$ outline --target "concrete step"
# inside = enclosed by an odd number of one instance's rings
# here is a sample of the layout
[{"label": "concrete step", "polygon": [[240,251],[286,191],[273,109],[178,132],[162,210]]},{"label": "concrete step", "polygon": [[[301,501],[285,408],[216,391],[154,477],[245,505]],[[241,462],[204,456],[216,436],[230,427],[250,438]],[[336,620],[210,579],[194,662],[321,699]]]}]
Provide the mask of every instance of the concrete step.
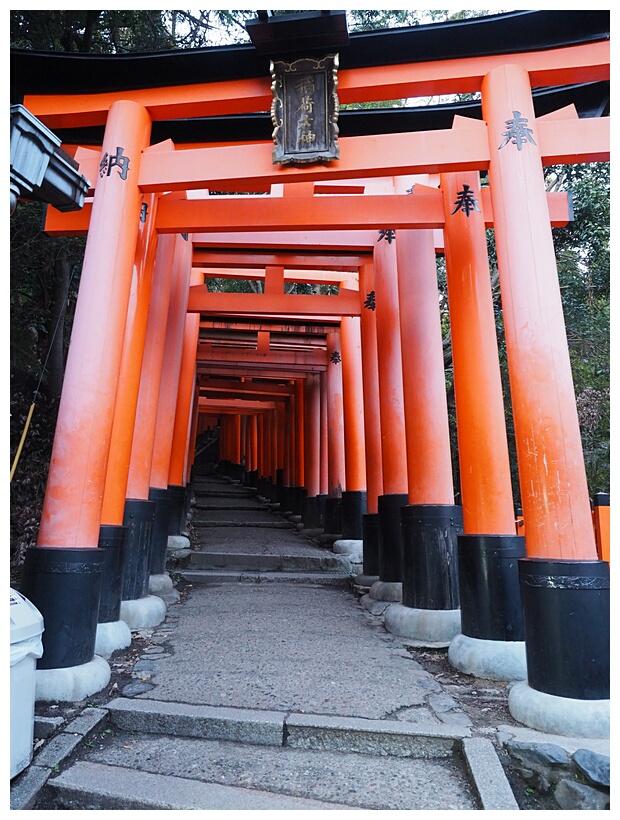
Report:
[{"label": "concrete step", "polygon": [[47,787],[52,809],[89,810],[266,810],[341,810],[353,807],[277,794],[261,790],[201,782],[197,780],[135,770],[118,766],[84,762],[78,762],[58,776],[48,781]]},{"label": "concrete step", "polygon": [[266,582],[302,584],[345,587],[350,584],[352,578],[349,574],[334,572],[257,572],[227,569],[215,570],[202,570],[180,569],[179,572],[186,582],[194,584],[219,584],[237,582],[261,583]]},{"label": "concrete step", "polygon": [[348,562],[338,555],[326,553],[325,555],[296,555],[256,554],[221,552],[193,552],[187,558],[185,563],[181,565],[184,570],[238,570],[256,572],[312,572],[331,571],[340,572],[348,570]]},{"label": "concrete step", "polygon": [[314,715],[199,705],[193,705],[145,699],[116,698],[107,705],[111,722],[114,726],[127,731],[221,740],[295,748],[349,752],[382,756],[436,758],[453,757],[463,739],[472,735],[469,728],[391,720],[382,720],[326,715]]},{"label": "concrete step", "polygon": [[250,490],[247,488],[233,488],[235,487],[225,488],[219,487],[216,489],[209,487],[202,487],[199,485],[194,487],[194,493],[197,498],[255,498],[255,492]]},{"label": "concrete step", "polygon": [[198,502],[194,505],[194,510],[199,511],[268,511],[269,509],[265,504],[258,501],[249,500],[242,500],[230,499],[230,503],[222,503],[227,499],[220,499],[220,504],[215,501],[210,503]]},{"label": "concrete step", "polygon": [[241,528],[252,527],[279,529],[295,529],[295,525],[291,522],[274,520],[275,521],[257,521],[253,520],[241,521],[231,519],[229,520],[204,520],[192,518],[192,526],[199,529],[208,528],[233,527]]},{"label": "concrete step", "polygon": [[107,705],[109,730],[98,734],[81,749],[74,763],[47,782],[46,797],[36,808],[73,809],[304,809],[465,810],[518,808],[490,740],[469,737],[470,730],[392,720],[377,720],[183,704],[142,699],[117,698]]}]

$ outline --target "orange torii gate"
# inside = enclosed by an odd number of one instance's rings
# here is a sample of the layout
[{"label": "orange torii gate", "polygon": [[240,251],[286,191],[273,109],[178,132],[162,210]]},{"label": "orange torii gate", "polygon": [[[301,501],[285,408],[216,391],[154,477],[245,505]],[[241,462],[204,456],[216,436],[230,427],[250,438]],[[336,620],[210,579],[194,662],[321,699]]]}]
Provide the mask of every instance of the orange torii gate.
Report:
[{"label": "orange torii gate", "polygon": [[[269,142],[191,147],[164,142],[150,146],[151,127],[162,120],[263,110],[268,98],[269,79],[246,78],[164,88],[123,89],[92,94],[26,94],[23,103],[51,129],[106,125],[100,152],[77,150],[81,170],[93,183],[93,205],[72,222],[89,234],[38,546],[28,555],[27,574],[35,604],[47,555],[96,565],[103,503],[124,352],[122,340],[135,337],[134,369],[145,332],[128,324],[133,267],[156,274],[158,258],[161,267],[186,277],[169,300],[165,337],[181,363],[181,317],[186,315],[187,349],[196,351],[196,323],[188,330],[193,313],[292,315],[365,317],[360,294],[344,289],[336,296],[208,294],[189,288],[192,238],[180,236],[213,230],[228,234],[233,248],[237,231],[345,230],[375,229],[385,241],[373,245],[381,432],[400,429],[400,445],[408,443],[440,407],[435,394],[416,409],[402,389],[409,362],[390,357],[414,314],[405,290],[393,291],[405,277],[421,282],[422,273],[406,250],[425,240],[424,260],[435,251],[430,230],[445,229],[451,310],[455,315],[472,292],[459,266],[473,263],[475,231],[492,223],[497,243],[523,507],[527,526],[527,558],[520,559],[528,685],[513,687],[510,706],[518,720],[564,725],[547,698],[579,702],[570,719],[572,730],[604,732],[609,708],[606,594],[608,565],[597,560],[550,227],[550,205],[543,186],[542,165],[605,160],[609,158],[609,125],[607,117],[579,118],[574,107],[536,118],[531,89],[609,79],[609,41],[600,35],[578,44],[552,43],[542,50],[517,49],[499,54],[345,69],[339,76],[341,102],[469,91],[482,92],[482,121],[457,119],[451,129],[341,137],[339,160],[321,165],[274,167]],[[454,508],[449,492],[430,498],[430,476],[415,466],[418,454],[393,442],[382,448],[382,498],[407,495],[406,513],[414,520],[425,506]],[[314,195],[316,182],[441,173],[441,191],[415,186],[412,195]],[[470,522],[464,531],[478,550],[490,535],[496,550],[506,535],[516,560],[515,533],[506,533],[506,498],[500,515],[482,516],[490,490],[476,498],[476,484],[461,487]],[[77,625],[70,659],[55,651],[53,618],[44,660],[48,670],[89,664],[94,650],[93,626]],[[465,419],[477,379],[480,391],[495,397],[494,374],[461,362],[456,412]],[[297,197],[238,197],[191,200],[184,192],[203,189],[236,192],[262,191],[281,182],[312,185]],[[404,617],[435,608],[403,577]],[[297,390],[290,404],[295,431],[303,430],[304,391]],[[480,466],[480,456],[467,450],[468,438],[477,435],[464,424],[459,433],[459,455]],[[336,405],[337,388],[329,388],[330,367],[341,353],[329,333],[326,396]],[[213,349],[208,353],[220,368],[248,351]],[[382,302],[389,288],[396,322],[387,327]],[[481,322],[475,329],[477,346],[488,347],[491,330]],[[305,454],[301,450],[283,469],[299,477]],[[381,379],[389,373],[391,386],[404,397],[390,402]],[[599,589],[592,597],[582,593],[575,620],[574,590]],[[297,374],[307,371],[306,352],[296,352]],[[50,211],[49,230],[62,230],[63,220]],[[269,351],[270,365],[287,372],[276,351]],[[441,527],[434,520],[422,529],[423,541]],[[476,176],[488,171],[488,194],[479,188]],[[486,214],[474,230],[473,202]],[[116,249],[112,263],[102,263],[110,241]],[[559,635],[552,625],[565,619],[572,625]],[[453,550],[460,529],[456,521],[448,539]],[[416,319],[416,327],[433,320],[427,311]],[[478,520],[492,523],[492,533],[480,532]],[[132,469],[134,454],[112,479]],[[452,612],[455,608],[442,600],[435,610]],[[334,462],[328,486],[340,481]],[[135,378],[127,406],[137,401]],[[146,284],[141,299],[147,301],[153,285]],[[361,266],[364,282],[370,282],[368,265]],[[505,478],[505,465],[491,464]],[[549,600],[548,589],[564,591]],[[140,378],[140,394],[150,386]],[[468,221],[452,229],[455,218]],[[63,230],[71,232],[70,214]]]}]

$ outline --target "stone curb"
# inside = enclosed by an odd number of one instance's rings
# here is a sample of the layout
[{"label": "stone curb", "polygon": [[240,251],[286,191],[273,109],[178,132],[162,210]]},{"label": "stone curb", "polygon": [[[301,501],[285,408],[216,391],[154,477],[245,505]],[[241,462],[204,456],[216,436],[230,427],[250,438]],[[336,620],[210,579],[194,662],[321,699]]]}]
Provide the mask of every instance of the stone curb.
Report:
[{"label": "stone curb", "polygon": [[488,739],[476,737],[477,738],[464,738],[462,745],[466,765],[481,802],[483,810],[520,810],[507,779],[492,742]]}]

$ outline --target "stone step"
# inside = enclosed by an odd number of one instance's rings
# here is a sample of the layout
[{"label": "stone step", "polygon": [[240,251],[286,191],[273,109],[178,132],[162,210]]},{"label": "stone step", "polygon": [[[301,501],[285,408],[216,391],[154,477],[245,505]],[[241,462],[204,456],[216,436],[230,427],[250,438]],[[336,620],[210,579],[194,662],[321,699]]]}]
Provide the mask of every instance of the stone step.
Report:
[{"label": "stone step", "polygon": [[117,698],[107,705],[109,729],[82,746],[73,764],[47,782],[46,799],[36,808],[73,809],[309,809],[434,810],[516,809],[517,805],[490,740],[470,737],[470,730],[395,720],[379,720],[185,704],[142,699]]},{"label": "stone step", "polygon": [[463,739],[471,736],[470,728],[427,723],[321,715],[314,715],[199,705],[193,705],[145,699],[116,698],[107,705],[111,722],[114,726],[127,731],[250,743],[258,745],[286,746],[311,750],[326,750],[364,754],[427,759],[452,757],[458,750]]},{"label": "stone step", "polygon": [[47,787],[53,809],[88,810],[234,810],[238,811],[251,810],[340,810],[353,808],[343,805],[283,795],[261,790],[210,783],[187,778],[140,771],[123,767],[79,761],[58,776],[48,781]]},{"label": "stone step", "polygon": [[287,521],[256,521],[250,520],[244,521],[232,520],[221,520],[217,521],[209,520],[203,520],[192,518],[192,526],[196,528],[205,528],[234,527],[241,528],[252,527],[278,529],[295,529],[295,525],[291,522]]},{"label": "stone step", "polygon": [[349,563],[340,556],[327,553],[323,555],[294,555],[256,554],[221,552],[192,552],[181,566],[185,570],[238,570],[254,572],[295,572],[348,571]]},{"label": "stone step", "polygon": [[256,498],[255,493],[245,488],[229,488],[225,489],[221,487],[217,489],[213,489],[205,487],[194,486],[194,493],[197,498],[243,498]]},{"label": "stone step", "polygon": [[219,570],[202,570],[180,569],[179,573],[186,582],[194,584],[219,584],[237,582],[248,582],[252,583],[274,582],[300,584],[307,584],[317,586],[335,586],[344,587],[349,585],[352,577],[348,574],[333,572],[257,572],[225,569]]},{"label": "stone step", "polygon": [[[267,512],[269,508],[261,502],[248,500],[246,501],[231,499],[231,503],[221,503],[214,502],[210,503],[198,502],[194,505],[194,510],[199,511],[254,511],[258,510]],[[221,499],[222,502],[225,500]]]}]

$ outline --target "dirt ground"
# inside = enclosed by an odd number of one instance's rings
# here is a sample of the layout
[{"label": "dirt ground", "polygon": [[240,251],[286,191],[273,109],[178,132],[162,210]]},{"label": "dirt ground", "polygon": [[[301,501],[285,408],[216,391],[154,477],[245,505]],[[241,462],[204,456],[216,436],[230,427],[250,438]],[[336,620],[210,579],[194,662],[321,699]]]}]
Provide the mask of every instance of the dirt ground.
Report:
[{"label": "dirt ground", "polygon": [[[476,728],[495,727],[502,725],[513,726],[519,725],[513,718],[508,709],[508,697],[509,683],[482,679],[462,674],[449,664],[447,650],[443,649],[438,650],[409,648],[411,654],[442,686],[459,704]],[[509,755],[501,749],[496,749],[503,766],[508,780],[521,810],[561,810],[552,794],[544,794],[530,787],[518,773]]]}]

